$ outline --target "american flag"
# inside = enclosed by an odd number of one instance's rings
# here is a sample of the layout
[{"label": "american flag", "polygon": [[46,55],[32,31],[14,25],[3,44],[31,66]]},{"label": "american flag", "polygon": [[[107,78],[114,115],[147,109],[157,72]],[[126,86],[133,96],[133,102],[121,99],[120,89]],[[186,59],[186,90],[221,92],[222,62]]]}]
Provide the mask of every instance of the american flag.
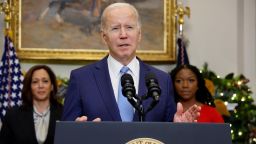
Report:
[{"label": "american flag", "polygon": [[2,119],[6,112],[6,109],[10,107],[19,106],[22,104],[21,95],[21,91],[23,87],[23,83],[22,83],[24,78],[22,74],[20,65],[19,60],[16,54],[14,46],[9,36],[5,36],[5,41],[4,50],[1,62],[0,63],[0,118]]},{"label": "american flag", "polygon": [[180,37],[177,39],[178,51],[177,62],[177,66],[183,65],[185,64],[189,64],[189,60],[188,55],[186,49],[186,39],[184,37]]}]

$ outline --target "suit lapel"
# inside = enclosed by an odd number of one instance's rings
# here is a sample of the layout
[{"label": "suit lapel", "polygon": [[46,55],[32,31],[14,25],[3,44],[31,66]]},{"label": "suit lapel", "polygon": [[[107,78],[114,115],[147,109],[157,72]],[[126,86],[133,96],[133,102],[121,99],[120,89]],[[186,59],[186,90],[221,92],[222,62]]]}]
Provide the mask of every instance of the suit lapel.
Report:
[{"label": "suit lapel", "polygon": [[[145,76],[150,72],[150,68],[139,59],[140,65],[140,72],[139,81],[138,96],[140,97],[147,94],[147,89],[145,81]],[[144,100],[142,104],[145,109],[146,111],[147,109],[148,104],[149,106],[149,102],[148,100]],[[134,117],[134,121],[138,121],[139,120],[138,113],[136,110]]]},{"label": "suit lapel", "polygon": [[23,125],[28,126],[26,132],[27,133],[31,134],[31,136],[27,138],[31,139],[30,142],[37,143],[35,129],[33,114],[33,107],[31,106],[32,107],[27,107],[25,111],[24,109],[24,120],[25,124]]},{"label": "suit lapel", "polygon": [[49,142],[51,138],[50,136],[53,136],[55,131],[55,120],[58,120],[56,118],[58,115],[57,110],[54,105],[51,105],[50,108],[50,113],[49,126],[47,136],[45,142]]},{"label": "suit lapel", "polygon": [[139,88],[138,95],[141,96],[145,94],[146,94],[147,90],[147,88],[145,82],[145,77],[150,70],[147,65],[146,65],[142,62],[140,61],[142,60],[139,60],[140,64],[140,69],[139,84]]},{"label": "suit lapel", "polygon": [[101,94],[101,98],[102,98],[107,109],[109,113],[112,117],[113,121],[121,121],[121,116],[120,118],[118,107],[115,98],[112,86],[111,81],[109,74],[107,61],[107,57],[106,57],[98,63],[96,65],[94,71],[94,76],[99,90]]}]

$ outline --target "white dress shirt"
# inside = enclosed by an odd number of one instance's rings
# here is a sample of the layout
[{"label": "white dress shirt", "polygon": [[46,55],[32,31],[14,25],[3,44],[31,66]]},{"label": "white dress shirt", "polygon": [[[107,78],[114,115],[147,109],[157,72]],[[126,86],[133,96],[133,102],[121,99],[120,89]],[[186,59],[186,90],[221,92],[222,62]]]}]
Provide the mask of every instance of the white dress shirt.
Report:
[{"label": "white dress shirt", "polygon": [[[108,64],[108,67],[111,81],[115,97],[115,98],[117,102],[118,94],[118,87],[121,76],[120,72],[121,68],[125,65],[123,65],[112,57],[113,56],[109,55],[107,60]],[[127,65],[125,66],[129,67],[129,69],[128,73],[133,77],[134,85],[136,90],[136,94],[138,94],[139,78],[139,76],[140,68],[138,59],[136,57]]]}]

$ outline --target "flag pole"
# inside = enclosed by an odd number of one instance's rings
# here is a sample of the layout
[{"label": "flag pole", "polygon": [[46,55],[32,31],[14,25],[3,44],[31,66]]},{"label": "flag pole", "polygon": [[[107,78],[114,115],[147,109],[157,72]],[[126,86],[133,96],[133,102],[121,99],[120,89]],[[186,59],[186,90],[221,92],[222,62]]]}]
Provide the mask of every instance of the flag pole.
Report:
[{"label": "flag pole", "polygon": [[189,64],[189,61],[188,56],[186,51],[187,41],[185,37],[184,36],[184,30],[183,26],[185,22],[185,16],[189,16],[187,17],[190,18],[190,8],[188,6],[184,7],[181,0],[178,0],[177,3],[177,5],[175,7],[175,14],[177,22],[178,28],[177,45],[178,49],[177,47],[177,66],[187,64]]},{"label": "flag pole", "polygon": [[11,99],[12,88],[11,87],[12,80],[10,64],[10,51],[9,40],[11,37],[12,36],[12,32],[10,27],[11,17],[12,19],[10,4],[10,0],[4,0],[4,1],[0,3],[0,8],[1,12],[2,12],[6,15],[4,16],[5,28],[5,32],[4,30],[5,38],[5,45],[7,45],[7,51],[6,55],[8,60],[7,59],[8,71],[8,77],[7,75],[8,83],[7,85],[8,89],[8,107],[10,107]]},{"label": "flag pole", "polygon": [[12,4],[13,0],[2,0],[0,3],[0,12],[5,14],[4,18],[5,26],[5,41],[3,54],[0,63],[0,124],[1,126],[1,121],[6,113],[7,109],[11,107],[17,106],[21,106],[22,104],[22,100],[21,96],[23,85],[23,80],[24,78],[22,74],[21,69],[20,63],[12,40],[13,36],[14,36],[12,32],[12,23],[11,23],[13,19],[15,14],[15,10],[14,9],[15,5]]},{"label": "flag pole", "polygon": [[12,0],[4,0],[4,1],[0,3],[0,12],[2,12],[6,15],[4,17],[5,27],[5,36],[7,36],[11,38],[12,38],[12,32],[10,23],[11,23],[12,16],[11,1]]},{"label": "flag pole", "polygon": [[186,6],[187,7],[184,7],[182,2],[180,0],[176,3],[178,3],[175,9],[175,15],[177,18],[178,27],[179,33],[179,37],[183,37],[183,30],[184,32],[183,26],[185,22],[184,18],[187,14],[188,18],[190,18],[190,7]]}]

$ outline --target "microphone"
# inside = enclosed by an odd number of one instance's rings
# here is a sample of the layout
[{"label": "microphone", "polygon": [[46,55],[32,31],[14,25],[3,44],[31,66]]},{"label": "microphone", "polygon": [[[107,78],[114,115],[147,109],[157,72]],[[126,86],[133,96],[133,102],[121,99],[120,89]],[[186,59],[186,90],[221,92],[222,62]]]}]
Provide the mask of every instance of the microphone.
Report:
[{"label": "microphone", "polygon": [[146,113],[153,109],[159,101],[160,96],[161,92],[161,90],[158,84],[158,80],[155,78],[155,74],[153,73],[148,73],[145,78],[146,82],[146,85],[148,89],[147,97],[152,97],[153,99],[153,100],[147,110]]},{"label": "microphone", "polygon": [[127,99],[135,109],[140,110],[140,107],[139,104],[133,99],[136,98],[136,91],[134,86],[134,82],[132,76],[130,74],[126,73],[124,74],[123,74],[121,78],[122,93],[126,98],[127,96]]},{"label": "microphone", "polygon": [[127,73],[123,74],[121,78],[122,94],[129,99],[130,99],[135,96],[135,90],[134,83],[133,79],[131,75]]},{"label": "microphone", "polygon": [[148,89],[148,96],[153,98],[153,100],[158,101],[159,101],[160,93],[161,95],[161,90],[158,84],[158,80],[155,78],[155,74],[153,73],[148,73],[145,78],[146,82],[146,85]]}]

